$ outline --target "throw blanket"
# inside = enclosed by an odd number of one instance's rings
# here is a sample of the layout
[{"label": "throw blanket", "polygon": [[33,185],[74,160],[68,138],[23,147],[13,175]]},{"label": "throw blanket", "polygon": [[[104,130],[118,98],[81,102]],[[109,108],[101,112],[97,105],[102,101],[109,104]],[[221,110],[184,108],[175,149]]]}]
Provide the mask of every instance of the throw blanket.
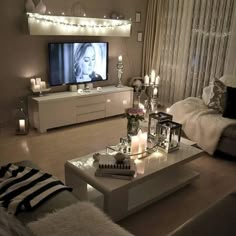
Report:
[{"label": "throw blanket", "polygon": [[71,190],[71,188],[66,187],[62,182],[56,179],[49,174],[43,172],[39,170],[21,166],[17,166],[13,164],[9,164],[0,168],[0,205],[7,209],[8,213],[16,215],[19,211],[23,211],[30,210],[37,206],[44,201],[56,193],[63,190]]},{"label": "throw blanket", "polygon": [[186,99],[177,102],[170,107],[170,112],[173,116],[173,120],[177,122],[182,124],[182,128],[185,133],[187,137],[194,141],[205,151],[212,155],[216,149],[217,145],[224,130],[226,128],[230,125],[236,125],[236,119],[230,119],[222,117],[222,114],[217,113],[217,111],[210,109],[203,103],[202,99],[193,97],[190,97]]}]

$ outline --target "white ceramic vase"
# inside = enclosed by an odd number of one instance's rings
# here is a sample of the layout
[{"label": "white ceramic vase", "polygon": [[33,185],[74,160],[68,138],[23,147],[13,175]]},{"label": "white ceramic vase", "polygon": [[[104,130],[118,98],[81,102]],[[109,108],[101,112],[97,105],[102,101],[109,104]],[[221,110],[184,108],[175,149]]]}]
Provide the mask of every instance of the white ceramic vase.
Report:
[{"label": "white ceramic vase", "polygon": [[44,14],[46,13],[46,5],[42,2],[44,1],[40,0],[35,9],[35,13]]},{"label": "white ceramic vase", "polygon": [[25,8],[26,12],[34,12],[35,8],[35,4],[34,4],[33,0],[26,0],[25,4]]}]

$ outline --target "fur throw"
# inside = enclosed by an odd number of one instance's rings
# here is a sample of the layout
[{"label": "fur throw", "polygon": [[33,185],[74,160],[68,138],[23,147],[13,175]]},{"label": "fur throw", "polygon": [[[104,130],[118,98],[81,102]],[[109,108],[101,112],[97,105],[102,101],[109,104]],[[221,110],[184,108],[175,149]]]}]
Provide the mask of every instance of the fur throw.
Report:
[{"label": "fur throw", "polygon": [[81,236],[131,236],[131,234],[121,227],[113,222],[100,210],[92,204],[88,202],[79,202],[62,209],[61,209],[42,218],[37,221],[29,223],[28,226],[36,235],[41,236],[50,236],[54,235],[61,236],[74,236],[72,235]]}]

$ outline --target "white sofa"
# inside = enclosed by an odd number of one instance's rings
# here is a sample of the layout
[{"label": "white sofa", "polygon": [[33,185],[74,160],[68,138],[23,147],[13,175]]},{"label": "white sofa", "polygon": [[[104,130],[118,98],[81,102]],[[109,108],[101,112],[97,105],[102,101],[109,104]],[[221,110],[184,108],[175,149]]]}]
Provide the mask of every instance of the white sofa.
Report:
[{"label": "white sofa", "polygon": [[[177,102],[170,107],[170,112],[173,116],[173,120],[177,122],[182,124],[183,131],[188,138],[197,143],[199,147],[210,154],[214,154],[217,150],[227,154],[234,157],[236,156],[236,119],[233,119],[222,117],[222,113],[212,108],[209,108],[209,102],[211,90],[211,86],[207,86],[209,87],[204,88],[202,98],[190,97],[183,100]],[[222,82],[227,86],[236,88],[236,77],[226,75],[220,78],[221,83]]]}]

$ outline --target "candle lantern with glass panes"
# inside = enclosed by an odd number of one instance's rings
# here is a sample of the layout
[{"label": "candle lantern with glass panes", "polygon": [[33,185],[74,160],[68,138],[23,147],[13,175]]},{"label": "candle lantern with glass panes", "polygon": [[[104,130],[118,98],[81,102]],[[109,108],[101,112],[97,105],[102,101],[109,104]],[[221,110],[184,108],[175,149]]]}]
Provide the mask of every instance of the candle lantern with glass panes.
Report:
[{"label": "candle lantern with glass panes", "polygon": [[152,113],[149,115],[148,130],[148,138],[152,140],[156,140],[157,132],[157,127],[158,123],[165,121],[172,120],[172,115],[171,115],[167,113],[161,112],[157,112],[159,113]]},{"label": "candle lantern with glass panes", "polygon": [[24,110],[25,105],[24,104],[21,100],[20,102],[17,109],[16,116],[16,134],[19,135],[24,135],[28,134],[29,130],[29,121],[27,116]]},{"label": "candle lantern with glass panes", "polygon": [[179,149],[180,143],[181,134],[182,126],[181,124],[168,120],[167,121],[159,122],[157,126],[157,135],[156,144],[158,148],[168,153],[173,151]]}]

